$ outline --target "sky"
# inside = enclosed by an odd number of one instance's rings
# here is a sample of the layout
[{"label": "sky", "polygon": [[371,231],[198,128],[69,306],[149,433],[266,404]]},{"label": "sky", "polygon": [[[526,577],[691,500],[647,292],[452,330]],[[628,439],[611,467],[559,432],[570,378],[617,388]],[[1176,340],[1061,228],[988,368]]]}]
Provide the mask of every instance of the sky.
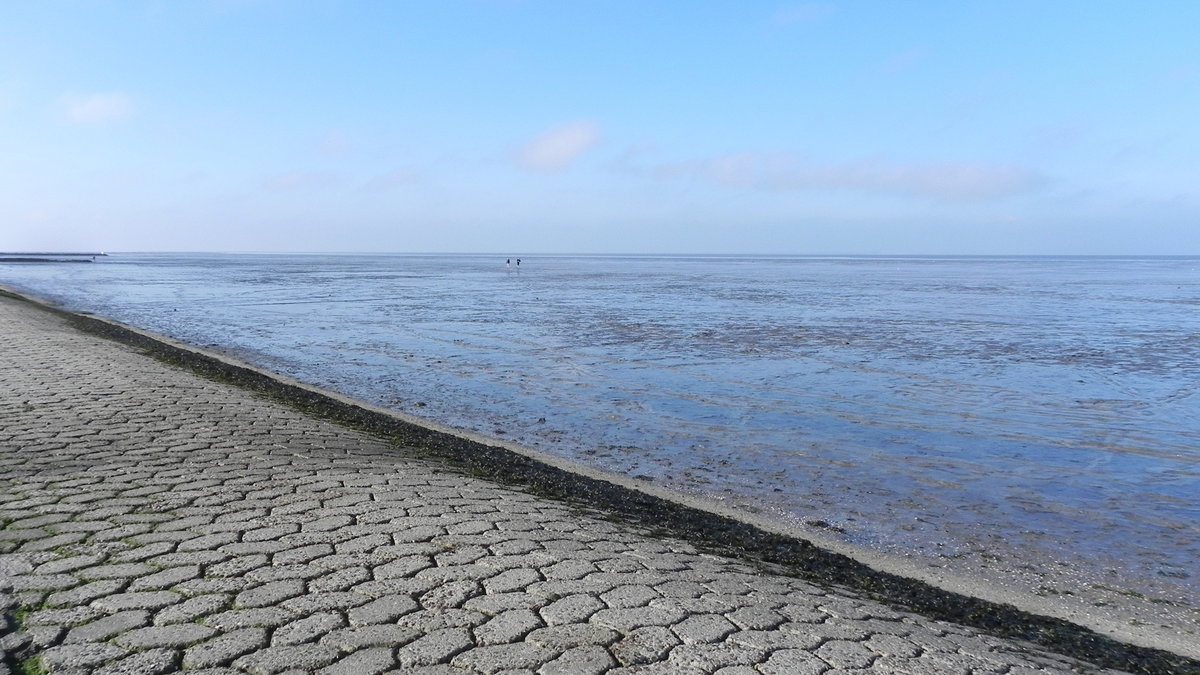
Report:
[{"label": "sky", "polygon": [[446,0],[415,2],[356,0],[43,0],[0,3],[0,250],[610,253],[1198,255],[1200,245],[1200,1],[1083,0],[766,2],[751,0]]}]

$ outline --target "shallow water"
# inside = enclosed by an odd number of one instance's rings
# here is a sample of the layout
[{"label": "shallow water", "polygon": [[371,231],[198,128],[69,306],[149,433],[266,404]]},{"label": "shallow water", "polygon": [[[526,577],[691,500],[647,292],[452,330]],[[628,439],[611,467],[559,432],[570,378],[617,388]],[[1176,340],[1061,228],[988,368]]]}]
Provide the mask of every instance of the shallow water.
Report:
[{"label": "shallow water", "polygon": [[279,372],[389,407],[708,497],[786,521],[826,524],[850,542],[890,552],[946,557],[982,555],[1019,562],[1027,554],[1061,561],[1084,576],[1132,588],[1164,590],[1196,604],[1200,588],[1200,317],[1200,258],[887,258],[525,257],[519,270],[494,256],[123,254],[86,265],[0,265],[0,282],[192,343],[222,347]]}]

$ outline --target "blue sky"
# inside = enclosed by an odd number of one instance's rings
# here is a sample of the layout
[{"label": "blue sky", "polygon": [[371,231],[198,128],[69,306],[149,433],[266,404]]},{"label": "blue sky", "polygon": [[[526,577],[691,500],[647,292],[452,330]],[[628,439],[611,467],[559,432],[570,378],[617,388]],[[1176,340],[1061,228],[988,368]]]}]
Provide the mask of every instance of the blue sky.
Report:
[{"label": "blue sky", "polygon": [[443,2],[220,0],[43,1],[0,4],[0,250],[551,252],[878,254],[1200,254],[1200,1],[802,2],[460,0]]}]

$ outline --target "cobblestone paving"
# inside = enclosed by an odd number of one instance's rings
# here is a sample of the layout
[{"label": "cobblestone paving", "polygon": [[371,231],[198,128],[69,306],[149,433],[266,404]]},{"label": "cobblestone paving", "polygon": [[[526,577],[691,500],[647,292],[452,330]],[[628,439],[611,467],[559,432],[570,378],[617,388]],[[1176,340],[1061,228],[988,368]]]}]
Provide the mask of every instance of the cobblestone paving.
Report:
[{"label": "cobblestone paving", "polygon": [[685,542],[654,538],[562,505],[409,458],[379,441],[162,364],[127,347],[75,332],[58,317],[0,297],[0,601],[7,613],[0,645],[11,663],[34,657],[51,673],[303,673],[342,674],[593,673],[768,674],[1109,672],[951,624],[940,623],[783,576],[766,575],[740,562],[698,553]]}]

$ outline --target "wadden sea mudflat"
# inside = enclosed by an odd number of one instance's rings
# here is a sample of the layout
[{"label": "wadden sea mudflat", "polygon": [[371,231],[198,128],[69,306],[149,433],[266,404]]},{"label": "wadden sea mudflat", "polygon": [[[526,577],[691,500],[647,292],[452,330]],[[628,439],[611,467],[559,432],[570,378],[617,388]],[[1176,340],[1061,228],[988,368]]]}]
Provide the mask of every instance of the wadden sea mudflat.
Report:
[{"label": "wadden sea mudflat", "polygon": [[[1092,668],[863,599],[852,592],[814,585],[708,554],[665,533],[650,539],[591,514],[467,477],[367,436],[309,418],[263,399],[254,371],[230,370],[260,395],[227,388],[149,360],[147,350],[211,372],[226,366],[92,319],[81,322],[122,336],[132,349],[73,332],[57,317],[3,298],[0,303],[9,339],[4,346],[5,420],[4,554],[0,568],[14,595],[11,627],[24,627],[3,643],[21,658],[39,658],[55,670],[144,671],[226,663],[251,672],[428,664],[447,661],[466,672],[494,672],[517,661],[553,672],[639,672],[645,663],[704,673],[743,663],[767,672],[841,670],[936,672],[986,671],[1099,672]],[[1058,646],[1138,672],[1191,672],[1196,662],[1123,646],[1051,621],[1026,616],[1027,640],[1075,634]],[[563,639],[584,632],[596,640]]]}]

